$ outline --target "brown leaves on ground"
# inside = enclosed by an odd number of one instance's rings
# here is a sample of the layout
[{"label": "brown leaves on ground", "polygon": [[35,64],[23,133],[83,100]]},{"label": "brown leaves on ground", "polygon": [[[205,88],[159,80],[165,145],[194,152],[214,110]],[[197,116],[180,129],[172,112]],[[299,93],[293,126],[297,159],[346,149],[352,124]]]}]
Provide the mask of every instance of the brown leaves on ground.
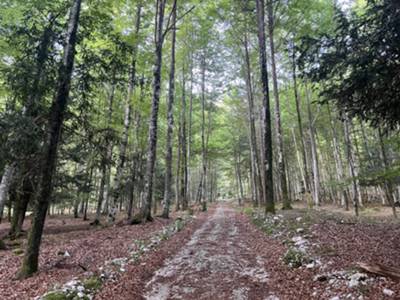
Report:
[{"label": "brown leaves on ground", "polygon": [[[312,227],[313,241],[317,244],[314,251],[322,256],[326,261],[329,261],[329,269],[334,270],[352,270],[356,269],[358,263],[377,264],[390,267],[400,268],[400,225],[391,223],[381,222],[371,223],[367,222],[343,223],[338,219],[318,223]],[[369,283],[362,292],[364,299],[384,299],[383,289],[388,288],[394,292],[394,297],[400,299],[400,283],[387,278],[378,277],[371,275],[375,280]],[[346,287],[341,293],[351,292],[351,288]]]},{"label": "brown leaves on ground", "polygon": [[[347,279],[340,279],[333,284],[328,280],[315,280],[317,275],[330,274],[337,272],[354,272],[357,263],[378,264],[395,268],[400,266],[400,225],[395,223],[347,222],[341,222],[340,216],[325,215],[314,211],[301,211],[283,212],[283,218],[294,220],[311,216],[307,221],[307,227],[297,223],[291,225],[294,235],[300,234],[295,230],[300,226],[306,228],[306,234],[309,241],[309,254],[322,260],[319,267],[292,269],[283,263],[282,258],[287,250],[287,235],[268,235],[253,224],[247,215],[231,210],[227,214],[226,219],[220,222],[212,220],[216,208],[212,207],[207,213],[200,213],[184,229],[165,241],[154,251],[147,252],[137,264],[128,265],[126,270],[116,282],[106,282],[94,299],[144,299],[144,295],[148,296],[154,282],[167,283],[172,288],[175,281],[181,286],[191,286],[193,290],[184,290],[191,295],[188,299],[204,299],[205,292],[193,282],[214,278],[211,284],[217,293],[213,299],[232,299],[232,292],[236,292],[237,299],[372,299],[395,299],[400,297],[400,283],[384,278],[370,275],[367,283],[352,287],[348,285]],[[28,299],[44,293],[56,283],[62,284],[74,277],[85,274],[84,269],[95,271],[107,261],[114,258],[126,256],[133,241],[139,239],[147,239],[171,221],[159,219],[145,225],[101,228],[89,226],[82,221],[65,218],[58,218],[47,221],[40,261],[42,270],[35,276],[23,281],[13,281],[14,276],[21,262],[22,256],[11,249],[0,253],[0,294],[3,299]],[[224,257],[229,264],[233,259],[241,264],[258,265],[268,273],[268,281],[258,282],[251,276],[239,276],[237,267],[226,266],[226,275],[216,267],[208,270],[199,269],[198,275],[192,265],[179,264],[179,259],[175,260],[185,248],[184,257],[191,263],[206,258],[206,262],[210,264],[210,257]],[[157,278],[156,273],[174,262],[178,262],[176,273],[163,278]],[[64,258],[60,253],[66,250],[71,256]],[[384,293],[384,289],[394,292],[392,296]],[[197,251],[211,254],[195,256]],[[177,277],[189,270],[191,275]],[[1,224],[0,232],[5,232],[6,228]],[[259,257],[258,261],[250,259],[253,255]],[[219,272],[219,276],[213,277],[212,272]],[[193,240],[196,235],[199,239],[198,243]],[[249,266],[243,265],[245,271]]]},{"label": "brown leaves on ground", "polygon": [[[21,264],[22,256],[20,252],[24,249],[24,239],[21,245],[5,251],[0,251],[0,291],[1,299],[29,299],[43,294],[57,283],[62,284],[85,273],[85,269],[94,272],[108,260],[126,255],[134,240],[148,238],[161,229],[165,225],[173,221],[155,218],[154,222],[141,225],[119,227],[115,226],[103,228],[99,227],[91,227],[88,222],[84,222],[78,219],[63,217],[49,219],[46,223],[46,227],[40,254],[40,270],[38,274],[25,280],[20,281],[14,280],[16,274]],[[64,257],[59,253],[67,251],[70,257]],[[0,227],[3,233],[7,231],[7,225]]]}]

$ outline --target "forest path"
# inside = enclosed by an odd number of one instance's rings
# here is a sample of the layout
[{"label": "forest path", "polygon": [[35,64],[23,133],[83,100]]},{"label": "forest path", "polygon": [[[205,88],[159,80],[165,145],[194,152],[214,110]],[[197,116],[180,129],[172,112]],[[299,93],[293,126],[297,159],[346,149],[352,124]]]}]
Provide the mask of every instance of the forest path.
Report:
[{"label": "forest path", "polygon": [[209,216],[202,226],[194,232],[190,239],[176,255],[166,260],[163,266],[154,273],[152,278],[146,285],[144,296],[146,300],[179,299],[275,299],[279,299],[268,293],[268,284],[269,276],[264,260],[252,246],[252,235],[246,229],[243,218],[237,218],[237,211],[225,205],[219,205],[213,214]]}]

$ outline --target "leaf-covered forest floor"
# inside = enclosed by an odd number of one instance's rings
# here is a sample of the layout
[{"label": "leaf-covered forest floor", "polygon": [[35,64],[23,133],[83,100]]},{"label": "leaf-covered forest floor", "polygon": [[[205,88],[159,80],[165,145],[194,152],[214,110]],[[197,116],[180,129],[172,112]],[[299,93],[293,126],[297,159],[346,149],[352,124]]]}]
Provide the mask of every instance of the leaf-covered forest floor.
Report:
[{"label": "leaf-covered forest floor", "polygon": [[[106,280],[93,298],[98,299],[313,299],[400,299],[400,284],[390,279],[363,273],[355,267],[358,262],[400,267],[400,224],[389,220],[365,218],[357,220],[347,214],[299,208],[289,211],[278,211],[276,216],[266,216],[249,207],[241,208],[231,204],[212,205],[206,213],[197,213],[188,224],[169,238],[161,240],[159,246],[147,252],[134,263],[124,266],[124,271],[114,280]],[[42,295],[57,285],[62,285],[75,277],[84,278],[97,271],[107,261],[126,256],[135,241],[150,239],[175,222],[156,218],[154,222],[136,226],[90,227],[87,222],[66,217],[57,217],[48,219],[40,260],[41,266],[39,274],[22,282],[13,279],[22,258],[19,249],[23,249],[23,239],[6,251],[0,251],[0,294],[3,299],[29,299]],[[3,235],[7,229],[7,224],[1,224],[0,231]]]},{"label": "leaf-covered forest floor", "polygon": [[[95,272],[108,260],[120,257],[126,254],[134,241],[148,238],[172,221],[156,218],[154,222],[143,225],[132,226],[94,227],[89,225],[89,221],[84,222],[80,219],[75,219],[63,216],[49,218],[46,222],[46,227],[40,255],[40,271],[36,276],[20,281],[14,279],[22,259],[25,239],[20,239],[11,243],[7,241],[8,250],[0,252],[0,299],[29,299],[43,294],[57,284],[62,284],[75,277],[85,276],[85,273]],[[2,224],[0,230],[2,237],[7,231],[9,224]],[[29,220],[25,223],[26,229],[30,224]]]}]

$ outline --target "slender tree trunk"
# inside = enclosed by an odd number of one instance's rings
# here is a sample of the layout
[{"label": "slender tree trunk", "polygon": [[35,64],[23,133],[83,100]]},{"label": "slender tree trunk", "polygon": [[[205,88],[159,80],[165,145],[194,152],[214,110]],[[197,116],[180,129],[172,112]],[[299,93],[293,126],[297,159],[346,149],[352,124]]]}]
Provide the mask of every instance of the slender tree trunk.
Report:
[{"label": "slender tree trunk", "polygon": [[296,109],[298,125],[300,136],[301,150],[303,161],[303,169],[305,181],[303,183],[304,187],[304,191],[306,194],[310,193],[311,185],[310,180],[308,163],[305,144],[306,145],[304,133],[301,113],[300,104],[301,101],[299,96],[298,89],[296,72],[295,53],[293,49],[292,60],[292,73],[294,89],[294,93],[295,99]]},{"label": "slender tree trunk", "polygon": [[[245,33],[244,47],[245,51],[246,73],[246,82],[248,103],[248,107],[250,134],[250,147],[252,159],[254,183],[256,190],[255,194],[257,198],[256,200],[256,204],[261,202],[261,199],[263,199],[263,187],[260,167],[260,158],[258,153],[257,142],[257,138],[255,122],[254,101],[253,85],[252,84],[251,69],[250,58],[248,46],[248,40],[247,33]],[[259,197],[257,197],[257,191]]]},{"label": "slender tree trunk", "polygon": [[268,22],[269,35],[271,58],[272,76],[273,82],[273,86],[275,105],[275,124],[277,144],[278,160],[278,172],[281,194],[282,192],[282,197],[283,209],[291,209],[291,205],[290,196],[288,192],[285,170],[286,169],[285,164],[284,149],[282,127],[281,123],[280,102],[277,74],[275,56],[274,29],[275,23],[274,18],[273,5],[272,0],[267,0]]},{"label": "slender tree trunk", "polygon": [[109,124],[111,124],[113,111],[113,105],[115,93],[115,84],[113,81],[108,99],[107,130],[105,141],[106,145],[104,148],[104,152],[102,155],[100,170],[101,168],[101,177],[100,182],[99,193],[96,210],[96,214],[95,219],[92,224],[97,226],[100,222],[101,210],[103,204],[105,193],[105,188],[107,181],[107,176],[109,167],[111,163],[112,149],[112,143],[109,138],[111,127],[110,129]]},{"label": "slender tree trunk", "polygon": [[[329,104],[328,105],[328,112],[330,120],[331,127],[333,139],[333,145],[334,155],[336,167],[336,176],[338,183],[343,181],[345,178],[344,174],[344,170],[340,150],[337,130],[336,129],[334,120],[330,109]],[[346,210],[349,210],[349,204],[348,193],[347,188],[343,187],[340,192],[341,198],[341,204],[343,207],[344,205]]]},{"label": "slender tree trunk", "polygon": [[[176,167],[175,186],[175,195],[176,211],[177,211],[181,210],[182,206],[180,195],[179,190],[180,192],[180,179],[182,171],[181,165],[182,165],[181,141],[181,137],[178,133],[178,150],[176,163]],[[178,128],[178,132],[182,131],[181,130],[181,125],[179,121]]]},{"label": "slender tree trunk", "polygon": [[[132,154],[132,162],[131,171],[129,192],[128,196],[128,200],[127,219],[129,224],[132,224],[133,218],[133,212],[135,193],[137,194],[137,198],[139,198],[140,193],[140,183],[142,160],[142,152],[140,142],[140,135],[142,127],[142,119],[141,115],[140,108],[136,107],[134,118],[135,122],[135,137]],[[140,101],[143,101],[145,90],[143,77],[140,81]]]},{"label": "slender tree trunk", "polygon": [[[397,216],[394,198],[393,197],[394,191],[391,179],[387,179],[384,185],[386,197],[389,204],[391,205],[393,214],[394,217],[397,218]],[[378,134],[380,147],[383,166],[386,172],[389,170],[389,163],[385,146],[383,139],[383,135],[381,130],[379,127],[378,132]]]},{"label": "slender tree trunk", "polygon": [[201,184],[202,188],[201,195],[201,201],[204,210],[207,200],[206,187],[207,189],[207,163],[206,152],[205,129],[205,118],[206,102],[205,87],[206,65],[206,59],[204,51],[201,60],[201,121],[201,134],[202,168],[202,174],[201,178],[202,180]]},{"label": "slender tree trunk", "polygon": [[242,204],[244,196],[242,180],[240,162],[241,158],[240,157],[240,150],[239,150],[235,153],[235,157],[236,175],[238,184],[239,196],[239,200],[238,200],[240,207]]},{"label": "slender tree trunk", "polygon": [[349,165],[349,171],[352,182],[352,199],[356,216],[360,215],[359,214],[359,207],[357,193],[357,183],[355,177],[354,156],[350,132],[350,121],[347,115],[345,113],[344,115],[344,136],[347,148],[347,157]]},{"label": "slender tree trunk", "polygon": [[27,246],[19,276],[26,277],[31,275],[38,270],[38,262],[39,252],[45,219],[52,192],[52,188],[53,174],[55,170],[57,151],[60,138],[61,129],[67,104],[75,55],[75,49],[81,4],[81,0],[75,0],[71,8],[68,26],[67,39],[64,48],[63,60],[60,68],[56,95],[52,104],[48,128],[48,134],[44,149],[44,154],[39,187],[39,195],[35,209],[31,230],[28,237]]},{"label": "slender tree trunk", "polygon": [[22,184],[29,184],[23,187],[23,193],[17,197],[14,198],[19,198],[14,204],[14,211],[12,219],[11,224],[9,235],[11,239],[17,238],[23,231],[22,229],[28,205],[33,196],[34,192],[34,185],[31,181],[24,180]]},{"label": "slender tree trunk", "polygon": [[137,12],[135,30],[135,35],[136,39],[132,55],[132,61],[130,69],[130,76],[128,85],[128,89],[125,107],[124,124],[124,129],[121,142],[119,154],[119,161],[118,163],[111,196],[112,196],[112,206],[114,210],[116,208],[121,191],[123,188],[123,171],[126,159],[126,151],[128,142],[129,134],[129,129],[131,125],[132,98],[134,90],[136,83],[136,66],[138,47],[138,43],[137,41],[139,37],[141,19],[141,15],[142,5],[140,0],[137,5]]},{"label": "slender tree trunk", "polygon": [[189,110],[188,131],[188,144],[187,151],[188,179],[187,183],[188,197],[191,202],[192,200],[192,176],[191,167],[190,169],[192,154],[191,156],[192,144],[192,126],[193,120],[192,122],[193,116],[193,80],[194,82],[193,73],[193,54],[191,54],[190,57],[190,91]]},{"label": "slender tree trunk", "polygon": [[[170,207],[172,190],[171,191],[172,175],[172,159],[173,155],[172,142],[173,137],[174,115],[175,82],[175,55],[176,33],[176,17],[177,13],[176,10],[177,0],[175,0],[173,4],[173,8],[171,22],[172,22],[171,49],[171,61],[169,79],[169,89],[167,109],[167,124],[166,153],[165,161],[166,167],[164,186],[163,210],[162,217],[164,218],[169,218]],[[177,193],[178,196],[178,190]]]},{"label": "slender tree trunk", "polygon": [[187,211],[188,207],[188,154],[187,147],[186,124],[186,86],[185,73],[185,69],[183,66],[182,71],[182,85],[181,116],[181,141],[182,165],[181,188],[180,192],[182,201],[182,209]]},{"label": "slender tree trunk", "polygon": [[263,96],[263,128],[264,130],[263,135],[264,157],[263,155],[264,175],[265,184],[264,185],[265,209],[266,213],[275,213],[273,178],[273,168],[272,161],[273,163],[272,150],[272,138],[271,119],[270,106],[267,65],[266,48],[265,27],[264,0],[256,0],[256,4],[258,27],[259,58],[260,61],[261,77]]},{"label": "slender tree trunk", "polygon": [[[354,158],[355,172],[357,187],[357,191],[359,202],[360,208],[364,205],[362,188],[360,184],[360,181],[358,177],[360,168],[362,168],[362,162],[360,154],[359,146],[357,137],[355,133],[355,130],[351,130],[352,138],[354,145],[355,150],[354,153]],[[350,123],[351,127],[353,127],[352,123],[351,125]]]},{"label": "slender tree trunk", "polygon": [[[84,203],[83,220],[86,221],[88,220],[87,214],[89,202],[90,196],[90,191],[86,191],[86,197]],[[92,184],[93,178],[93,174],[94,168],[95,167],[91,166],[88,178],[88,181],[87,184],[89,188]]]},{"label": "slender tree trunk", "polygon": [[0,224],[3,216],[4,207],[8,197],[8,193],[13,179],[13,174],[15,170],[15,166],[13,165],[6,165],[1,181],[0,186]]},{"label": "slender tree trunk", "polygon": [[313,199],[316,206],[320,206],[320,174],[318,160],[318,156],[316,140],[316,136],[313,118],[312,119],[311,104],[311,99],[310,90],[306,86],[307,109],[308,113],[309,125],[309,129],[311,149],[312,160],[313,178]]},{"label": "slender tree trunk", "polygon": [[155,53],[155,63],[153,73],[153,94],[149,129],[148,144],[146,170],[145,177],[145,183],[142,207],[142,215],[143,221],[148,220],[152,220],[151,213],[153,189],[153,181],[156,157],[158,121],[158,114],[161,89],[162,50],[163,42],[163,24],[166,0],[157,0],[156,28],[155,35],[155,44],[156,48]]}]

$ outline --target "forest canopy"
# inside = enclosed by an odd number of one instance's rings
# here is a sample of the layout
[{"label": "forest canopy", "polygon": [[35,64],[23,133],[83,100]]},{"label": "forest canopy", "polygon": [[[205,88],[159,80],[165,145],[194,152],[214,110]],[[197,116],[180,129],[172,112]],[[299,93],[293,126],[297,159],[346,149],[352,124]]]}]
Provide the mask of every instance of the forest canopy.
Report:
[{"label": "forest canopy", "polygon": [[395,0],[369,0],[367,8],[361,12],[355,11],[347,14],[337,7],[335,14],[335,27],[332,34],[304,38],[301,47],[301,54],[299,61],[306,77],[321,85],[321,96],[327,101],[334,100],[341,109],[346,112],[370,122],[375,126],[385,126],[397,130],[400,122],[400,75],[399,71],[400,65],[400,40],[399,36],[400,28],[400,3]]}]

